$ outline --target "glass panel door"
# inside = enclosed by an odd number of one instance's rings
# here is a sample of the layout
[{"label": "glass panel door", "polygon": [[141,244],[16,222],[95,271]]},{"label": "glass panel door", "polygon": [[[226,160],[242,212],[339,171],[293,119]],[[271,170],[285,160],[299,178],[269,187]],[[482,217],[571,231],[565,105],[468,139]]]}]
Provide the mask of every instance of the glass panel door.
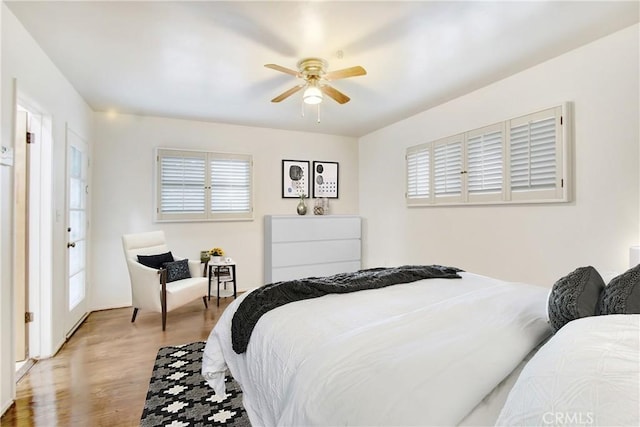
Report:
[{"label": "glass panel door", "polygon": [[68,315],[66,327],[68,333],[72,333],[87,311],[86,305],[86,279],[87,223],[88,169],[89,165],[87,144],[67,126],[67,247],[67,272],[68,276],[67,283],[67,303]]}]

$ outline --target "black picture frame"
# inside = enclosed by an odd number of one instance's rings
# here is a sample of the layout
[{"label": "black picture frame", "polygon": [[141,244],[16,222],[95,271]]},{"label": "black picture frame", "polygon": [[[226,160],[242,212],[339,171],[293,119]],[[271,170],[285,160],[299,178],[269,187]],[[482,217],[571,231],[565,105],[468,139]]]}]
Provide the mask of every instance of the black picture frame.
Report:
[{"label": "black picture frame", "polygon": [[303,160],[282,160],[282,183],[281,187],[282,191],[282,198],[299,198],[302,193],[307,197],[309,197],[310,191],[310,162]]},{"label": "black picture frame", "polygon": [[339,199],[339,162],[323,161],[313,161],[313,198],[321,198],[325,197],[331,199]]}]

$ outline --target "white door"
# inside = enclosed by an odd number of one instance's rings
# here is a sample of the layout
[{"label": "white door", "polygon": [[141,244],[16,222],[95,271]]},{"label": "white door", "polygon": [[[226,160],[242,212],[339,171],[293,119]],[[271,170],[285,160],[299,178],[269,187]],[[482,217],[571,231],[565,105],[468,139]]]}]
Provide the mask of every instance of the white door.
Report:
[{"label": "white door", "polygon": [[23,361],[28,357],[28,341],[27,330],[25,322],[25,315],[27,311],[28,257],[28,213],[29,169],[27,137],[28,127],[28,112],[20,108],[16,113],[16,135],[14,149],[14,273],[15,350],[16,362]]},{"label": "white door", "polygon": [[86,293],[86,264],[88,219],[87,212],[88,184],[88,170],[89,166],[88,147],[84,140],[80,137],[67,126],[66,132],[67,148],[67,211],[66,215],[67,231],[67,299],[67,309],[66,330],[68,336],[72,334],[83,319],[87,312]]}]

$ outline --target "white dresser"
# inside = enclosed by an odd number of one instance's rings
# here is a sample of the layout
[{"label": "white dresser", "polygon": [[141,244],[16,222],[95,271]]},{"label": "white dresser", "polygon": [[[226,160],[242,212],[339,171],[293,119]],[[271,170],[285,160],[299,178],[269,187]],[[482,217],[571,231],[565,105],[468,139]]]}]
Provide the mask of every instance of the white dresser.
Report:
[{"label": "white dresser", "polygon": [[325,276],[338,273],[356,271],[361,268],[361,218],[357,216],[336,215],[318,216],[271,216],[265,217],[264,261],[265,283],[315,276]]}]

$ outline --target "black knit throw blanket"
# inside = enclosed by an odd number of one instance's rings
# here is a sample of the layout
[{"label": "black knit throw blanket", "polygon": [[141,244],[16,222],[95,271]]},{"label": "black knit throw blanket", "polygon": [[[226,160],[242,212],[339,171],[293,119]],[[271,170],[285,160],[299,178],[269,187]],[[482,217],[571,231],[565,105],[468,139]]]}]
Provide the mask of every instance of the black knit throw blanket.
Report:
[{"label": "black knit throw blanket", "polygon": [[326,277],[314,277],[296,280],[279,282],[266,285],[251,292],[240,304],[232,319],[232,345],[235,352],[239,354],[245,352],[252,332],[261,316],[271,310],[292,302],[315,298],[334,293],[345,293],[386,287],[392,285],[412,282],[423,279],[434,278],[461,278],[457,273],[463,271],[457,268],[434,265],[428,266],[405,266],[389,268],[373,268],[350,273],[342,273]]}]

